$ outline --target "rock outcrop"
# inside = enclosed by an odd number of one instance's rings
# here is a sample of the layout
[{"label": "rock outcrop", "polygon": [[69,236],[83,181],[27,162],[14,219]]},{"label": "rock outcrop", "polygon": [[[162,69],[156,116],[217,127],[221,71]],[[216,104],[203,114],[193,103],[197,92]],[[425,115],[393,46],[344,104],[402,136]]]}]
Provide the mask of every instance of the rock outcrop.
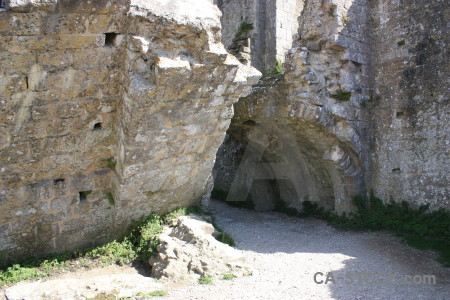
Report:
[{"label": "rock outcrop", "polygon": [[231,274],[237,277],[247,275],[251,272],[247,266],[245,257],[237,250],[227,245],[216,240],[213,235],[215,230],[213,226],[198,216],[182,216],[177,219],[177,226],[170,228],[166,228],[164,233],[159,236],[160,243],[158,246],[158,253],[148,261],[152,267],[152,277],[174,280],[195,280],[203,276],[212,276],[220,278],[225,274]]},{"label": "rock outcrop", "polygon": [[220,10],[209,1],[164,1],[116,0],[82,1],[61,0],[47,1],[6,1],[6,9],[0,9],[0,119],[2,123],[0,127],[0,202],[3,208],[0,217],[0,249],[5,260],[11,255],[31,255],[75,249],[107,241],[123,233],[132,220],[154,211],[161,212],[180,206],[199,203],[205,193],[217,150],[222,142],[233,113],[232,104],[248,92],[261,75],[257,70],[243,65],[226,51],[220,41]]}]

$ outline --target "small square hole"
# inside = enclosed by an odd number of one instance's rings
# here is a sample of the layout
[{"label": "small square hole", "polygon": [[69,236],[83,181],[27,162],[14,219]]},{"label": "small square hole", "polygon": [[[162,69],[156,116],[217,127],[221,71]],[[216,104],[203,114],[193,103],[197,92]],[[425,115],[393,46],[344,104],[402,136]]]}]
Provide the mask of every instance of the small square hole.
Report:
[{"label": "small square hole", "polygon": [[395,168],[391,170],[393,171],[391,172],[396,173],[400,173],[401,169],[399,168]]},{"label": "small square hole", "polygon": [[87,197],[92,193],[92,190],[86,190],[88,191],[83,191],[79,192],[80,203],[83,202],[87,201]]},{"label": "small square hole", "polygon": [[397,42],[397,45],[400,47],[405,45],[406,44],[405,40],[401,40]]},{"label": "small square hole", "polygon": [[396,113],[396,117],[399,118],[403,116],[405,114],[401,111],[400,111]]},{"label": "small square hole", "polygon": [[62,184],[66,181],[65,180],[64,178],[57,178],[59,179],[55,179],[53,183],[54,183],[54,185]]},{"label": "small square hole", "polygon": [[115,46],[115,42],[117,35],[117,33],[105,33],[105,47],[111,47]]},{"label": "small square hole", "polygon": [[102,130],[102,124],[103,123],[99,122],[94,124],[93,131],[97,131]]}]

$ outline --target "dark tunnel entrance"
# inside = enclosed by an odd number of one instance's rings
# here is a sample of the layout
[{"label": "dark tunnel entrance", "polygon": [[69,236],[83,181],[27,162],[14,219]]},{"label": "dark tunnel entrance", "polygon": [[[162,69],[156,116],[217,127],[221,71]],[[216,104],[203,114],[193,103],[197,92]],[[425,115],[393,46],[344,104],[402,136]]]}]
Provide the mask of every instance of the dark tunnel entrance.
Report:
[{"label": "dark tunnel entrance", "polygon": [[354,157],[349,156],[349,150],[333,136],[322,129],[304,120],[298,120],[293,121],[266,119],[238,121],[234,119],[218,152],[213,173],[214,177],[214,184],[213,197],[235,202],[241,202],[243,206],[260,211],[272,210],[281,204],[302,211],[304,201],[315,203],[319,206],[339,213],[353,210],[350,200],[352,196],[361,193],[362,180],[358,166],[354,162]]}]

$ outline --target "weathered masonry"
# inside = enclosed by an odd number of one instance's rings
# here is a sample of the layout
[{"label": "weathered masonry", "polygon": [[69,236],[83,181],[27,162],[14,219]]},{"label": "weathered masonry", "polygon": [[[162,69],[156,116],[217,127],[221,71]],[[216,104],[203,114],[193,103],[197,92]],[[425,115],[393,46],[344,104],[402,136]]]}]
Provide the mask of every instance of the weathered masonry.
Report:
[{"label": "weathered masonry", "polygon": [[[386,201],[406,201],[414,205],[429,203],[431,208],[450,208],[449,135],[449,85],[450,71],[448,51],[449,38],[447,17],[450,9],[447,1],[385,0],[374,1],[348,0],[303,1],[298,6],[298,32],[292,32],[293,45],[289,50],[277,48],[277,52],[267,52],[267,46],[278,31],[266,32],[265,47],[259,44],[261,15],[255,14],[255,7],[268,7],[276,2],[276,8],[283,7],[288,1],[242,1],[222,0],[219,6],[223,9],[224,44],[229,43],[238,25],[236,13],[228,15],[228,11],[239,11],[244,21],[254,23],[254,28],[247,36],[252,47],[249,55],[251,64],[260,67],[256,61],[270,55],[273,62],[280,54],[285,55],[284,74],[262,80],[249,96],[242,98],[235,105],[235,113],[224,143],[219,150],[215,167],[215,190],[222,195],[250,190],[247,200],[253,202],[255,209],[271,209],[281,200],[294,207],[302,210],[302,202],[308,200],[338,212],[352,211],[351,196],[372,192]],[[270,22],[266,19],[266,28],[271,28]],[[276,17],[279,11],[271,9]]]},{"label": "weathered masonry", "polygon": [[[259,70],[265,71],[274,66],[277,60],[285,62],[285,52],[291,49],[298,30],[298,18],[303,8],[304,0],[216,0],[218,6],[222,12],[222,41],[225,47],[230,50],[240,45],[245,46],[239,51],[248,52],[248,57],[250,64]],[[246,32],[245,24],[250,24],[253,29]]]},{"label": "weathered masonry", "polygon": [[152,211],[166,211],[182,205],[198,203],[205,192],[217,152],[232,117],[232,104],[240,97],[247,94],[260,75],[257,70],[242,65],[225,51],[220,41],[220,11],[208,1],[106,1],[74,1],[70,0],[28,1],[11,1],[0,12],[0,206],[0,251],[3,257],[65,251],[100,243],[120,235],[132,220]]},{"label": "weathered masonry", "polygon": [[[244,169],[237,181],[248,189],[257,209],[270,209],[280,199],[301,210],[303,201],[309,200],[340,213],[352,210],[351,196],[371,192],[385,200],[407,201],[414,205],[429,203],[432,209],[442,207],[450,210],[449,171],[449,44],[448,25],[449,6],[447,0],[241,0],[103,0],[91,1],[53,0],[3,0],[0,15],[0,249],[2,259],[70,250],[104,242],[121,235],[132,220],[154,211],[163,212],[179,206],[197,203],[210,191],[213,181],[216,189],[228,192],[240,166]],[[260,162],[290,166],[285,179],[276,179],[276,170],[268,165],[256,167]],[[283,62],[284,73],[276,75],[271,71],[277,60]],[[247,152],[255,161],[241,161]]]}]

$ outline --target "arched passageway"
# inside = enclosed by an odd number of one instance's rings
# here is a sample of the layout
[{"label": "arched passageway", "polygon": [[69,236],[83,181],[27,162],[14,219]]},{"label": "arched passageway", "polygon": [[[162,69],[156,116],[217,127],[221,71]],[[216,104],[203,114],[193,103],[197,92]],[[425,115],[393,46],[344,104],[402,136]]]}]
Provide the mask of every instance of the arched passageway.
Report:
[{"label": "arched passageway", "polygon": [[[279,94],[266,94],[256,93],[239,101],[235,106],[236,113],[223,144],[219,150],[214,170],[215,184],[215,193],[230,201],[246,201],[257,210],[270,210],[282,202],[301,211],[303,201],[311,201],[328,210],[333,210],[340,213],[352,210],[351,200],[352,196],[364,193],[364,184],[359,157],[350,141],[346,141],[335,134],[335,128],[344,126],[321,107],[305,103],[293,105]],[[283,105],[283,100],[289,105]]]}]

